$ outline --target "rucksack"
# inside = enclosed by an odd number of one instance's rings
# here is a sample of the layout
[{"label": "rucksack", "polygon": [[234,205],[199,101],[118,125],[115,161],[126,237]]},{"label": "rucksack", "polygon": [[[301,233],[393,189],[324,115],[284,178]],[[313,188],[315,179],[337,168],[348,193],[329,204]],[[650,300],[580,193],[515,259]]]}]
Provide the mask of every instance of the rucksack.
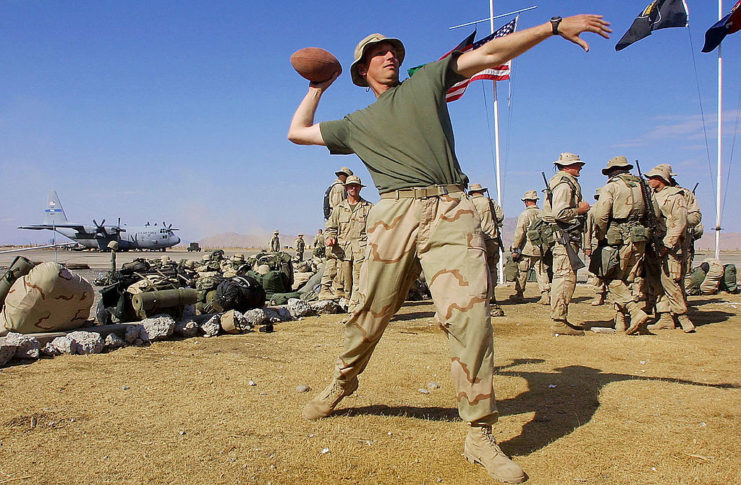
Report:
[{"label": "rucksack", "polygon": [[330,218],[332,210],[330,203],[330,194],[334,186],[341,182],[335,182],[329,186],[325,192],[323,203],[323,209],[324,219],[327,220]]},{"label": "rucksack", "polygon": [[262,255],[258,255],[256,262],[257,266],[266,265],[273,271],[278,271],[283,274],[287,283],[288,289],[284,291],[289,291],[294,281],[294,273],[293,269],[292,258],[290,254],[283,252],[276,253],[267,253]]},{"label": "rucksack", "polygon": [[218,286],[216,290],[215,301],[223,311],[234,310],[242,312],[255,308],[260,308],[264,305],[266,297],[265,291],[261,285],[256,279],[248,276],[236,277],[222,281]]},{"label": "rucksack", "polygon": [[527,229],[526,234],[527,239],[534,245],[538,247],[547,247],[554,243],[555,239],[553,233],[553,228],[551,224],[547,222],[538,215],[530,224]]},{"label": "rucksack", "polygon": [[738,291],[737,278],[737,267],[733,264],[728,264],[724,266],[724,276],[721,282],[721,289],[728,292],[732,293],[736,293]]}]

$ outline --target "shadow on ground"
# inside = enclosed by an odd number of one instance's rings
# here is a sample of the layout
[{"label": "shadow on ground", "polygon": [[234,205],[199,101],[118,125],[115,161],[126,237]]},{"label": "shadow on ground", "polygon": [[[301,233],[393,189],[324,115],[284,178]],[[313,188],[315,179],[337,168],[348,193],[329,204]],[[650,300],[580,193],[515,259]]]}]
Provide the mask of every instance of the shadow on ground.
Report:
[{"label": "shadow on ground", "polygon": [[[530,454],[567,435],[591,420],[599,406],[599,394],[607,384],[629,380],[658,381],[722,389],[734,389],[741,386],[729,383],[710,384],[674,378],[637,376],[632,374],[604,373],[600,369],[578,365],[556,368],[553,372],[519,371],[515,368],[520,365],[545,363],[540,359],[515,359],[510,363],[496,369],[495,376],[517,377],[527,379],[528,390],[513,398],[497,401],[500,416],[534,413],[533,419],[524,425],[519,435],[501,443],[505,453],[516,455]],[[408,417],[436,421],[459,421],[458,413],[456,408],[372,405],[363,407],[342,409],[333,414],[338,416],[373,415]]]}]

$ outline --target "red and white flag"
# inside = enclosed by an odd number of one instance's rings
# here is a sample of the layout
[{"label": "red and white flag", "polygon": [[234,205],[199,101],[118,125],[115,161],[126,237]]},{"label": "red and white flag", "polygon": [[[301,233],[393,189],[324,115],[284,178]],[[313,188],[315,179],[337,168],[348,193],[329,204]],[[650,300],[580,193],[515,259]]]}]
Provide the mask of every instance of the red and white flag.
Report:
[{"label": "red and white flag", "polygon": [[[470,82],[477,80],[489,80],[498,81],[510,79],[511,60],[506,63],[483,70],[468,79],[457,83],[450,88],[446,95],[446,101],[449,102],[459,99],[464,93]],[[515,32],[518,18],[516,18],[505,24],[490,35],[474,43],[471,43],[462,48],[453,49],[464,52],[476,49],[492,39],[505,36]],[[450,54],[452,51],[444,55],[443,58]]]}]

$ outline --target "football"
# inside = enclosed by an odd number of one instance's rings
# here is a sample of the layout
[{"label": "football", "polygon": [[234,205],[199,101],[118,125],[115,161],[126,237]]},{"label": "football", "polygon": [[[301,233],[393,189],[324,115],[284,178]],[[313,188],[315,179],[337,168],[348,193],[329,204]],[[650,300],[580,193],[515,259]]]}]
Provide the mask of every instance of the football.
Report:
[{"label": "football", "polygon": [[336,57],[329,52],[323,49],[315,47],[307,47],[297,51],[291,55],[290,61],[294,69],[303,77],[312,82],[322,82],[328,80],[336,73],[341,73],[342,69],[340,64]]}]

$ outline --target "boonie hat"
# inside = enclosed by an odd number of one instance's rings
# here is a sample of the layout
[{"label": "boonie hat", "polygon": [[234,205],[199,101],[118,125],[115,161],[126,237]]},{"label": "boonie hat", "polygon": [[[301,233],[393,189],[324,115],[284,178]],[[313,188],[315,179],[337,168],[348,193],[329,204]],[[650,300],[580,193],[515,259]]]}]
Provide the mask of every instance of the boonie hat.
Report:
[{"label": "boonie hat", "polygon": [[276,229],[274,232],[274,234],[279,234],[279,230]]},{"label": "boonie hat", "polygon": [[522,199],[520,200],[524,201],[529,200],[535,201],[539,200],[539,198],[536,191],[534,190],[529,190],[527,191],[526,191]]},{"label": "boonie hat", "polygon": [[660,164],[655,167],[650,171],[644,175],[647,178],[658,177],[664,180],[668,184],[670,184],[671,173],[668,164]]},{"label": "boonie hat", "polygon": [[361,183],[361,179],[357,176],[351,175],[346,178],[346,179],[344,183],[345,186],[353,184],[355,185],[359,185],[360,187],[364,187],[366,186]]},{"label": "boonie hat", "polygon": [[116,241],[110,241],[107,246],[107,248],[113,250],[113,251],[117,251],[119,248],[119,243]]},{"label": "boonie hat", "polygon": [[346,167],[341,167],[341,169],[340,169],[334,173],[338,176],[342,174],[349,176],[353,175],[353,174],[352,170]]},{"label": "boonie hat", "polygon": [[616,156],[609,160],[606,168],[602,169],[602,174],[606,175],[612,170],[616,168],[624,168],[629,170],[633,168],[633,165],[628,162],[626,157],[622,156]]},{"label": "boonie hat", "polygon": [[585,162],[581,160],[577,154],[566,152],[564,152],[559,155],[559,159],[553,162],[553,163],[557,165],[564,166],[575,164],[580,164],[584,166]]},{"label": "boonie hat", "polygon": [[669,175],[674,178],[677,174],[673,172],[672,168],[670,164],[660,164],[656,166],[659,167],[663,168],[661,169],[666,169],[669,171]]},{"label": "boonie hat", "polygon": [[405,49],[403,44],[399,39],[393,38],[389,38],[379,33],[375,33],[369,35],[360,41],[357,45],[354,52],[354,61],[350,68],[351,77],[354,84],[361,87],[369,87],[364,77],[359,74],[357,69],[358,65],[362,60],[368,47],[381,42],[388,42],[394,46],[400,67],[405,57]]},{"label": "boonie hat", "polygon": [[479,184],[470,184],[468,192],[470,193],[483,192],[487,190],[488,189]]}]

